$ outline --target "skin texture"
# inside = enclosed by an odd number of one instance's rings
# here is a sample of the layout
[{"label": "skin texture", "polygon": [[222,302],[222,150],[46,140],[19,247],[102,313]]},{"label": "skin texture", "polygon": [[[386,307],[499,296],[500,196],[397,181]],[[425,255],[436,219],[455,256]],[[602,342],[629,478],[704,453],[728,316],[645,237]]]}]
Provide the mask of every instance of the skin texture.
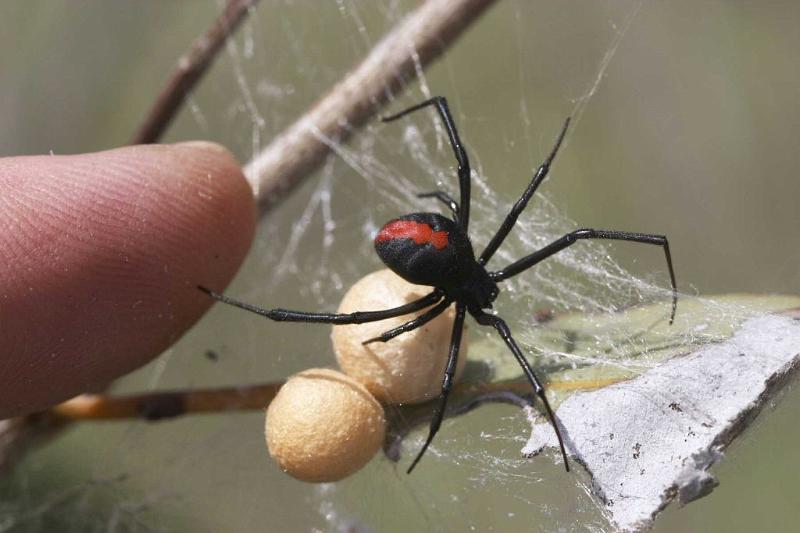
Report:
[{"label": "skin texture", "polygon": [[248,249],[254,232],[255,212],[252,194],[234,157],[219,145],[199,142],[176,145],[137,146],[86,155],[0,158],[0,388],[0,418],[34,412],[83,392],[102,389],[112,380],[148,362],[177,340],[213,303],[195,287],[198,283],[221,288],[233,277]]}]

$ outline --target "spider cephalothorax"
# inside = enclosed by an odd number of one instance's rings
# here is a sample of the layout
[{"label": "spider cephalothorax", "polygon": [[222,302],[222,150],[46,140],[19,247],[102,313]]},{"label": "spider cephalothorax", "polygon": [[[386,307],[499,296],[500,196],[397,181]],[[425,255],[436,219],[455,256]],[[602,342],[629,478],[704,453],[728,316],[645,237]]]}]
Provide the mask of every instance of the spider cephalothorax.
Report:
[{"label": "spider cephalothorax", "polygon": [[436,213],[415,213],[397,218],[384,225],[375,237],[374,244],[379,257],[390,269],[410,283],[433,286],[441,289],[450,300],[464,302],[468,308],[478,309],[490,307],[500,291],[484,267],[476,262],[474,252],[468,237],[456,222]]},{"label": "spider cephalothorax", "polygon": [[313,322],[340,324],[366,323],[409,314],[430,307],[427,311],[415,318],[364,343],[385,342],[403,333],[420,327],[442,313],[451,305],[457,306],[448,358],[439,399],[426,440],[408,470],[413,470],[439,430],[453,382],[465,317],[468,312],[479,324],[495,328],[520,365],[533,390],[542,403],[558,439],[565,466],[569,470],[566,452],[561,434],[541,383],[512,336],[506,322],[497,315],[486,313],[499,294],[498,283],[522,272],[582,239],[610,239],[658,245],[664,250],[673,291],[670,324],[674,319],[677,302],[677,289],[668,242],[665,236],[639,233],[588,229],[579,229],[499,270],[488,271],[486,265],[514,226],[519,216],[545,177],[566,133],[569,123],[567,119],[550,154],[538,169],[522,195],[512,208],[496,233],[477,259],[468,235],[470,203],[470,167],[445,98],[435,97],[382,120],[391,122],[423,107],[434,106],[443,122],[458,166],[459,203],[443,191],[418,194],[420,198],[432,197],[447,205],[453,218],[430,212],[413,213],[391,220],[381,228],[374,240],[376,251],[384,263],[397,274],[411,283],[434,287],[429,294],[411,303],[391,309],[340,314],[299,312],[280,309],[265,309],[234,300],[205,288],[199,288],[217,300],[248,310],[277,321]]}]

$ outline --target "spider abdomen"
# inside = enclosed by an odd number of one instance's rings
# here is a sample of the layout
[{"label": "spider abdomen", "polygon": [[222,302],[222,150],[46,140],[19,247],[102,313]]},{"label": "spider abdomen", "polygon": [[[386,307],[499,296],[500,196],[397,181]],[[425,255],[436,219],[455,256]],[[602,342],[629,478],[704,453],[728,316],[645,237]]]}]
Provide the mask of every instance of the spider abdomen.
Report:
[{"label": "spider abdomen", "polygon": [[472,276],[472,266],[476,263],[470,240],[455,222],[436,213],[414,213],[391,220],[384,225],[375,237],[374,244],[380,259],[394,272],[411,283],[446,288],[461,285]]}]

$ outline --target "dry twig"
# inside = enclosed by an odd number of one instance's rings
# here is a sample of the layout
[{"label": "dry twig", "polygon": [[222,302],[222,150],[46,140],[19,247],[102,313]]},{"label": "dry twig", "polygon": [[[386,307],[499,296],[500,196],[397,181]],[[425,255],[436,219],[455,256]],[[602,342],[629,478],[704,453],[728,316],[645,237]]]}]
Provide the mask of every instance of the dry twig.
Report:
[{"label": "dry twig", "polygon": [[403,20],[380,42],[375,46],[366,58],[301,117],[247,164],[245,173],[252,186],[262,214],[281,200],[287,193],[321,164],[331,147],[323,140],[344,141],[396,93],[413,80],[416,74],[438,57],[495,0],[428,0]]},{"label": "dry twig", "polygon": [[[186,391],[164,391],[122,396],[102,394],[84,394],[54,407],[48,411],[49,415],[65,420],[75,421],[88,420],[133,419],[158,420],[192,414],[217,413],[232,411],[262,410],[266,408],[284,382],[271,383],[223,388],[205,389]],[[457,384],[454,388],[455,403],[462,399],[466,402],[473,402],[476,398],[509,392],[524,396],[531,392],[529,384],[522,376],[518,379],[496,382],[477,382]],[[577,380],[546,383],[549,389],[560,391],[591,390],[609,385],[619,380]]]},{"label": "dry twig", "polygon": [[205,34],[195,40],[188,52],[179,59],[176,69],[159,95],[131,141],[131,144],[147,144],[157,142],[177,114],[187,97],[211,65],[225,42],[235,31],[248,14],[255,6],[258,0],[228,0],[224,10]]}]

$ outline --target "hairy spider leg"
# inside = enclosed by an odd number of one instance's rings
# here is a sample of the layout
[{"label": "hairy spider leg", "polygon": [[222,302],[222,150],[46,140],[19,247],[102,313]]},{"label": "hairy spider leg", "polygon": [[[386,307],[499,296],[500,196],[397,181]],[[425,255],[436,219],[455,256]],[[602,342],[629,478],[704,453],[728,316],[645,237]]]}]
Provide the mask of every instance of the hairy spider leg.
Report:
[{"label": "hairy spider leg", "polygon": [[362,342],[362,346],[376,342],[386,342],[402,334],[418,328],[429,322],[444,312],[451,304],[452,301],[446,298],[423,314],[397,327],[387,331],[378,336]]},{"label": "hairy spider leg", "polygon": [[449,395],[453,385],[457,362],[461,341],[466,311],[466,306],[463,304],[457,304],[456,311],[456,315],[453,326],[450,348],[438,404],[436,408],[429,428],[429,432],[425,442],[415,458],[407,470],[407,474],[411,473],[423,456],[440,428],[444,415]]},{"label": "hairy spider leg", "polygon": [[435,290],[427,295],[407,304],[393,308],[376,311],[356,312],[345,314],[304,312],[281,309],[266,309],[233,299],[202,286],[197,287],[217,301],[246,310],[276,321],[323,323],[340,324],[358,324],[378,321],[404,315],[421,310],[438,302],[444,297],[443,291]]},{"label": "hairy spider leg", "polygon": [[565,122],[556,142],[546,160],[540,165],[526,189],[514,205],[502,224],[482,253],[478,261],[480,265],[485,265],[497,250],[508,235],[516,223],[519,216],[525,208],[539,186],[545,179],[550,169],[552,163],[562,143],[571,120],[569,116]]},{"label": "hairy spider leg", "polygon": [[436,191],[416,194],[417,198],[436,198],[450,209],[453,215],[453,220],[458,224],[459,207],[456,201],[448,194],[445,191]]},{"label": "hairy spider leg", "polygon": [[437,96],[408,108],[395,114],[382,118],[382,122],[390,122],[398,119],[408,114],[428,106],[434,106],[438,112],[444,124],[458,167],[457,172],[459,180],[460,196],[458,223],[465,233],[467,233],[469,222],[471,186],[470,181],[471,173],[469,159],[463,147],[445,97]]},{"label": "hairy spider leg", "polygon": [[486,325],[494,327],[502,337],[507,346],[512,352],[525,374],[535,393],[543,403],[547,415],[556,435],[563,458],[566,471],[569,472],[569,464],[563,440],[553,412],[547,399],[543,385],[533,371],[529,363],[511,335],[510,330],[504,320],[499,317],[485,313],[482,311],[475,312],[471,311],[472,315],[480,325]]},{"label": "hairy spider leg", "polygon": [[672,287],[672,309],[669,323],[673,324],[676,312],[678,295],[675,275],[669,245],[666,236],[631,232],[609,231],[583,228],[572,232],[560,238],[552,243],[498,271],[490,272],[490,277],[496,282],[502,281],[518,274],[551,256],[583,239],[602,239],[635,242],[662,246],[664,251]]}]

